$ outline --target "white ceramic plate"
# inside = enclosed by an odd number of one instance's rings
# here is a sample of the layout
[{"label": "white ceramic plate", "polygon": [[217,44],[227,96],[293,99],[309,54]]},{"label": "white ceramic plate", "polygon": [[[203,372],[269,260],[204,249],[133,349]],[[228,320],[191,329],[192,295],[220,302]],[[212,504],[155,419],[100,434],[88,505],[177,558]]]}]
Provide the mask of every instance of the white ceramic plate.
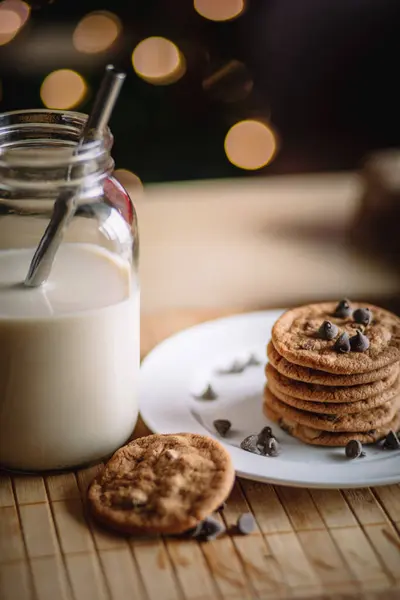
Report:
[{"label": "white ceramic plate", "polygon": [[[239,315],[205,323],[183,331],[166,340],[154,349],[142,363],[140,381],[140,408],[143,419],[151,430],[158,433],[188,432],[212,435],[219,439],[230,452],[237,474],[243,477],[255,480],[294,486],[330,488],[346,488],[383,485],[400,482],[400,451],[385,451],[377,446],[366,446],[366,457],[354,460],[345,459],[344,448],[325,448],[306,445],[280,430],[279,426],[269,422],[262,412],[262,396],[265,379],[264,370],[266,345],[270,337],[272,325],[282,311],[267,311]],[[259,431],[269,423],[281,446],[281,454],[275,458],[259,456],[240,449],[240,443],[246,436]],[[262,364],[248,367],[240,374],[218,374],[218,370],[227,366],[237,359],[245,358],[251,353],[257,354]],[[232,430],[228,438],[220,439],[212,424],[214,419],[227,418],[232,422]],[[194,398],[209,382],[218,395],[216,400],[203,400]]]}]

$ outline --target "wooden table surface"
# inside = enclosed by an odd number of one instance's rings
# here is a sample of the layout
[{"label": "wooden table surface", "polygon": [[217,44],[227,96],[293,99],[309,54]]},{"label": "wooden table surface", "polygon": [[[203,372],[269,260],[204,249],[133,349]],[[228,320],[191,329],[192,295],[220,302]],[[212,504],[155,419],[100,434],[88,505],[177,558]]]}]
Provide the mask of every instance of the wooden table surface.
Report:
[{"label": "wooden table surface", "polygon": [[[387,600],[400,598],[400,485],[358,490],[310,490],[268,485],[238,479],[222,516],[228,526],[233,525],[241,512],[252,511],[257,521],[257,531],[247,537],[231,533],[209,543],[164,538],[140,539],[119,537],[96,526],[85,512],[85,492],[88,484],[102,466],[98,465],[81,471],[47,476],[10,476],[3,474],[0,478],[0,600],[184,600],[305,598]],[[234,310],[205,309],[193,311],[172,311],[142,318],[142,355],[173,332],[202,321],[230,313]],[[134,434],[139,435],[147,432],[140,421]]]},{"label": "wooden table surface", "polygon": [[361,188],[358,176],[352,173],[245,178],[241,180],[170,183],[148,186],[144,195],[137,203],[141,240],[141,300],[144,313],[180,308],[224,308],[232,304],[254,309],[267,305],[284,306],[295,303],[345,297],[366,299],[373,295],[388,296],[400,292],[399,273],[374,255],[358,250],[349,243],[349,234],[359,207]]}]

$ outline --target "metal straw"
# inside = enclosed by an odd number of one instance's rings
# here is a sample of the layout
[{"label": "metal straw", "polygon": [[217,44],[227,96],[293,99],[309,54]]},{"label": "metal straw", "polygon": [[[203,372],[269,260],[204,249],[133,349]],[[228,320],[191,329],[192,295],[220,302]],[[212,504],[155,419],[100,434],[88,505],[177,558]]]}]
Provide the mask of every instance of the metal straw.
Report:
[{"label": "metal straw", "polygon": [[[76,192],[67,190],[60,193],[55,202],[51,219],[39,243],[32,260],[24,284],[28,287],[37,287],[43,284],[49,276],[56,253],[61,243],[65,231],[74,215],[76,207]],[[108,123],[126,75],[122,72],[117,70],[113,65],[107,65],[105,75],[95,99],[94,105],[85,125],[77,145],[74,149],[73,156],[79,155],[83,145],[101,138]],[[71,179],[71,165],[68,169],[66,179]]]}]

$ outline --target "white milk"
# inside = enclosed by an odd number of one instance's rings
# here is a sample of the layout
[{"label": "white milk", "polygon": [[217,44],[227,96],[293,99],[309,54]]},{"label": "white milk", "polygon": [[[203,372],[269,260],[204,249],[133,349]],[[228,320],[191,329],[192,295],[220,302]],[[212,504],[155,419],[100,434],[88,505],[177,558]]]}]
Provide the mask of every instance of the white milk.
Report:
[{"label": "white milk", "polygon": [[10,468],[29,470],[57,469],[86,463],[109,454],[128,439],[136,422],[138,411],[136,394],[139,368],[139,291],[133,283],[129,265],[102,248],[89,244],[64,244],[59,250],[48,282],[40,288],[24,288],[21,283],[27,272],[34,250],[0,250],[0,464]]}]

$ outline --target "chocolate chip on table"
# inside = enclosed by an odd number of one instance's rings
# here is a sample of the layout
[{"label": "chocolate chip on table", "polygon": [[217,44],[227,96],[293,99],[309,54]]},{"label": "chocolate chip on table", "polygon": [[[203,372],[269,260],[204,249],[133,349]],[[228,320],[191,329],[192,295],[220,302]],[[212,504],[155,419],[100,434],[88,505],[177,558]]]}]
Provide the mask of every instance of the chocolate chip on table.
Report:
[{"label": "chocolate chip on table", "polygon": [[359,308],[354,311],[352,316],[355,322],[361,324],[365,326],[369,325],[372,319],[372,313],[369,308]]},{"label": "chocolate chip on table", "polygon": [[350,346],[352,351],[355,352],[364,352],[369,349],[370,343],[368,337],[364,335],[361,331],[357,331],[355,335],[350,338]]},{"label": "chocolate chip on table", "polygon": [[248,436],[241,442],[240,447],[242,449],[246,451],[254,453],[260,455],[261,453],[260,449],[258,447],[258,436],[257,434],[253,434]]},{"label": "chocolate chip on table", "polygon": [[363,452],[361,442],[358,440],[350,440],[347,445],[346,444],[345,451],[346,457],[350,459],[354,459],[362,457],[365,457],[365,452]]},{"label": "chocolate chip on table", "polygon": [[177,535],[176,537],[189,538],[197,538],[199,535],[202,529],[202,522],[199,522],[196,526],[182,533]]},{"label": "chocolate chip on table", "polygon": [[388,450],[396,450],[400,449],[400,440],[398,436],[393,430],[390,430],[390,431],[386,437],[383,445],[383,449]]},{"label": "chocolate chip on table", "polygon": [[342,299],[337,305],[334,312],[334,316],[340,318],[346,318],[352,315],[352,310],[349,299]]},{"label": "chocolate chip on table", "polygon": [[197,399],[208,400],[213,400],[217,399],[218,396],[211,385],[212,384],[208,384],[205,388],[203,392],[199,394],[193,396]]},{"label": "chocolate chip on table", "polygon": [[351,347],[350,344],[350,340],[349,336],[347,332],[343,332],[337,339],[334,345],[334,350],[341,353],[346,353],[350,352]]},{"label": "chocolate chip on table", "polygon": [[251,513],[243,513],[238,517],[237,522],[237,528],[240,533],[244,535],[250,534],[254,531],[256,527],[256,523],[254,518]]},{"label": "chocolate chip on table", "polygon": [[218,508],[216,512],[222,512],[226,509],[227,505],[226,501],[225,503],[224,501]]},{"label": "chocolate chip on table", "polygon": [[318,331],[318,335],[321,339],[328,340],[333,340],[338,335],[339,331],[338,327],[334,324],[331,322],[327,320],[325,320],[320,327]]},{"label": "chocolate chip on table", "polygon": [[213,421],[213,425],[215,429],[221,437],[225,437],[228,432],[231,428],[231,423],[229,420],[223,419],[218,419]]},{"label": "chocolate chip on table", "polygon": [[202,541],[209,541],[214,540],[227,530],[224,525],[218,520],[210,516],[202,521],[199,531],[196,536],[196,538]]}]

